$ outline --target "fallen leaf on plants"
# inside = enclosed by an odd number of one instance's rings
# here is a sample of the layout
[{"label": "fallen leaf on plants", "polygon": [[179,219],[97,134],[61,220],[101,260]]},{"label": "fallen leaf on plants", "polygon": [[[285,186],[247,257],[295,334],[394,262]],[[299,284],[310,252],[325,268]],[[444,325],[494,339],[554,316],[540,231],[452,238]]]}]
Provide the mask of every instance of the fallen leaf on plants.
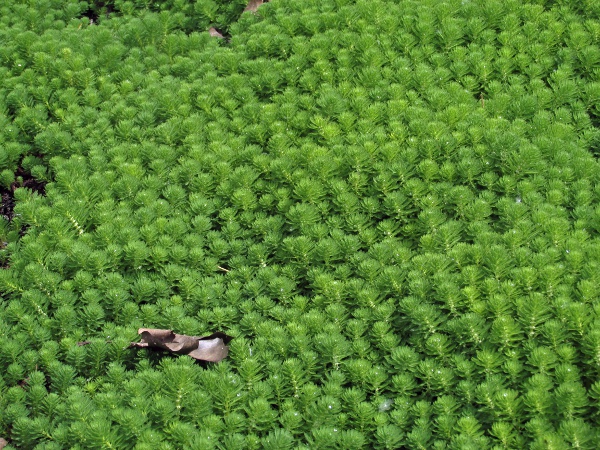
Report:
[{"label": "fallen leaf on plants", "polygon": [[174,333],[172,330],[140,328],[138,332],[142,339],[140,343],[131,343],[129,348],[152,348],[165,350],[177,354],[190,356],[200,361],[217,362],[225,358],[228,354],[229,347],[226,345],[232,338],[224,333],[218,332],[203,337],[182,335]]},{"label": "fallen leaf on plants", "polygon": [[7,446],[8,445],[8,441],[4,440],[6,439],[0,438],[0,450]]},{"label": "fallen leaf on plants", "polygon": [[209,31],[210,36],[213,37],[224,39],[224,37],[216,28],[212,27],[210,27],[208,31]]},{"label": "fallen leaf on plants", "polygon": [[254,13],[258,10],[259,6],[263,4],[265,2],[262,0],[249,0],[247,5],[244,10],[244,12],[249,11]]}]

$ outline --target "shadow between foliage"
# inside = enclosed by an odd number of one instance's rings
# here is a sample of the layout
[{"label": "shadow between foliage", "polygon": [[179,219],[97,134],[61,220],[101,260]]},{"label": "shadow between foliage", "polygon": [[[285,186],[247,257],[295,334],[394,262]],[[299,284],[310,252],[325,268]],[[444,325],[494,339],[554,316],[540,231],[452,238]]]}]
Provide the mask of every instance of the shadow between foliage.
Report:
[{"label": "shadow between foliage", "polygon": [[[46,194],[45,190],[46,182],[40,181],[36,179],[22,167],[22,163],[19,164],[15,173],[15,181],[11,184],[9,188],[0,188],[0,213],[8,222],[12,222],[15,216],[14,207],[15,209],[15,199],[14,193],[17,188],[23,187],[31,190],[43,196]],[[20,237],[24,236],[27,230],[27,225],[23,225],[19,231],[19,235]],[[0,268],[4,268],[8,267],[8,263],[6,262],[0,265]],[[7,244],[4,242],[0,242],[2,248]]]},{"label": "shadow between foliage", "polygon": [[[98,1],[90,2],[90,6],[86,11],[81,14],[80,18],[87,18],[90,20],[90,24],[96,24],[102,18],[108,18],[113,14],[120,14],[120,10],[116,7],[112,1]],[[206,31],[210,34],[211,37],[222,39],[227,43],[230,41],[231,35],[225,30],[211,25]],[[242,13],[249,12],[256,14],[261,5],[268,2],[270,0],[248,0],[248,2]]]}]

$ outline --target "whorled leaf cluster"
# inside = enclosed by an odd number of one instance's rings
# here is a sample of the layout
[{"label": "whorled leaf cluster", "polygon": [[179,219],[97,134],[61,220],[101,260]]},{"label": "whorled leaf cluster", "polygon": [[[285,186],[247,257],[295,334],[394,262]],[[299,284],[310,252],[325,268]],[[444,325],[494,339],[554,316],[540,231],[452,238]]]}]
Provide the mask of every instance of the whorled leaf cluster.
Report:
[{"label": "whorled leaf cluster", "polygon": [[[14,175],[17,165],[47,183],[45,196],[17,187],[15,218],[3,224],[0,281],[0,433],[16,448],[254,449],[395,448],[598,448],[600,345],[600,224],[599,193],[600,9],[596,1],[272,1],[228,24],[230,41],[212,39],[205,28],[227,13],[217,3],[174,1],[162,12],[139,2],[115,2],[116,13],[95,25],[80,17],[89,4],[45,0],[2,7],[0,23],[0,182],[7,188],[20,184]],[[205,368],[190,360],[128,350],[139,328],[161,328],[192,336],[221,331],[233,337],[229,359]]]}]

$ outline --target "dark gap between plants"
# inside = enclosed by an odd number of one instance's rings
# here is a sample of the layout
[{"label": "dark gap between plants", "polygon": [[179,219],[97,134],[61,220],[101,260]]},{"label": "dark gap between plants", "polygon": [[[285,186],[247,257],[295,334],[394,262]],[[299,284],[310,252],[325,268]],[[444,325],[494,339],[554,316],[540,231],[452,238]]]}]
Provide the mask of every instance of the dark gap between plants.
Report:
[{"label": "dark gap between plants", "polygon": [[[100,18],[109,18],[111,14],[119,14],[120,10],[116,7],[112,1],[106,1],[98,0],[90,3],[90,7],[80,15],[80,18],[86,18],[90,20],[90,24],[97,24]],[[214,38],[221,39],[225,44],[229,44],[232,36],[230,32],[220,27],[210,26],[206,31]],[[256,15],[258,9],[261,5],[270,1],[271,0],[249,0],[243,12],[250,12]],[[227,28],[232,24],[230,23]]]},{"label": "dark gap between plants", "polygon": [[114,6],[113,2],[96,1],[90,3],[90,7],[86,11],[81,14],[81,18],[85,17],[89,19],[91,23],[97,23],[101,16],[108,18],[110,14],[119,12]]},{"label": "dark gap between plants", "polygon": [[588,149],[592,155],[596,158],[600,158],[600,116],[593,113],[589,112],[590,119],[593,126],[595,128],[593,136],[590,141]]},{"label": "dark gap between plants", "polygon": [[[22,187],[27,188],[43,196],[46,194],[45,189],[46,182],[40,181],[36,179],[22,167],[22,159],[15,172],[15,181],[11,184],[9,188],[0,188],[0,196],[1,200],[0,205],[0,214],[9,222],[11,222],[15,216],[14,211],[15,205],[14,192],[17,188]],[[19,236],[23,236],[26,233],[28,226],[24,224],[19,231]],[[1,247],[5,246],[5,243],[0,243]],[[0,265],[0,267],[6,267],[6,262],[4,265]]]}]

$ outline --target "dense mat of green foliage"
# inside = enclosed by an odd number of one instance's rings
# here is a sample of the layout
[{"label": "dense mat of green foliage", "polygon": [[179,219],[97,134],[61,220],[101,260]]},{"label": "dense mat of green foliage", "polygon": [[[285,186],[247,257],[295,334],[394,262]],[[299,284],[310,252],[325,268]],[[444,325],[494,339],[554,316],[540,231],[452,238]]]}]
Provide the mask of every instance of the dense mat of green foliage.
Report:
[{"label": "dense mat of green foliage", "polygon": [[[0,177],[6,199],[27,174],[47,183],[44,191],[14,190],[15,216],[1,222],[0,317],[0,437],[22,449],[371,449],[600,448],[600,346],[600,132],[600,2],[593,0],[358,0],[275,0],[239,17],[244,3],[180,0],[162,3],[114,1],[110,15],[101,9],[94,24],[82,15],[91,7],[74,0],[15,0],[0,7]],[[165,328],[193,336],[222,331],[234,337],[228,359],[204,367],[190,358],[124,348],[137,337],[137,327]],[[213,39],[206,30],[210,25],[226,29],[231,39]]]}]

